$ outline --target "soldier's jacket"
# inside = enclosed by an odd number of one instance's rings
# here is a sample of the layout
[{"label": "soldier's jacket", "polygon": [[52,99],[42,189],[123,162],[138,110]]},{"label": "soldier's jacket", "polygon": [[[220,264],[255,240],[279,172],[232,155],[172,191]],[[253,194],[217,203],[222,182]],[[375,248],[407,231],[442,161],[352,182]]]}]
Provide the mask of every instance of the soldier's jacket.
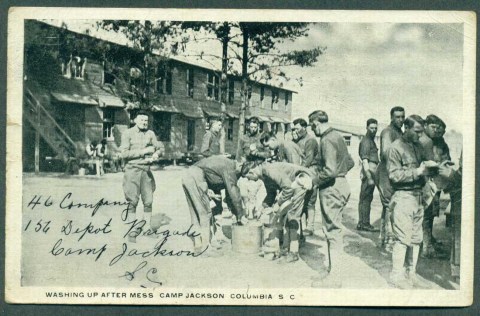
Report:
[{"label": "soldier's jacket", "polygon": [[285,162],[273,162],[273,163],[262,164],[262,178],[267,192],[267,196],[264,202],[271,207],[275,198],[277,190],[281,192],[278,197],[277,202],[280,206],[291,197],[293,192],[291,186],[298,174],[304,172],[313,178],[315,176],[314,172],[307,168],[289,163]]},{"label": "soldier's jacket", "polygon": [[276,151],[277,160],[280,162],[286,162],[298,165],[303,165],[304,157],[303,153],[299,146],[292,141],[284,140],[279,140],[279,146]]},{"label": "soldier's jacket", "polygon": [[[264,160],[271,156],[269,151],[264,149],[263,145],[260,142],[261,133],[256,134],[251,137],[248,133],[241,136],[239,142],[236,155],[236,160],[241,161],[246,159],[259,160]],[[254,143],[258,151],[255,156],[251,155],[250,145]]]},{"label": "soldier's jacket", "polygon": [[434,147],[432,139],[429,137],[424,133],[423,133],[421,137],[420,136],[419,141],[423,149],[426,160],[430,160],[434,161]]},{"label": "soldier's jacket", "polygon": [[319,149],[319,154],[317,158],[318,163],[316,167],[316,175],[315,184],[321,188],[333,185],[336,177],[344,177],[354,165],[354,161],[348,151],[346,144],[341,134],[331,128],[329,128],[321,135]]},{"label": "soldier's jacket", "polygon": [[417,174],[416,168],[420,166],[421,162],[427,160],[421,144],[408,142],[402,137],[393,142],[388,153],[387,166],[388,173],[391,184],[394,190],[413,190],[422,189],[425,184],[425,177],[421,175]]},{"label": "soldier's jacket", "polygon": [[319,146],[317,141],[315,137],[312,136],[307,133],[303,136],[299,138],[295,141],[298,146],[299,146],[303,153],[304,159],[302,165],[308,168],[316,164],[317,162],[315,158],[317,157],[319,150]]},{"label": "soldier's jacket", "polygon": [[400,138],[403,134],[402,130],[397,128],[392,124],[391,124],[384,129],[383,129],[380,135],[380,160],[386,162],[388,158],[388,151],[394,141]]},{"label": "soldier's jacket", "polygon": [[238,176],[236,170],[236,163],[232,160],[218,155],[205,158],[196,163],[195,166],[196,166],[203,170],[206,182],[211,190],[219,190],[226,189],[226,194],[231,200],[234,210],[231,211],[240,219],[244,212],[239,189],[237,185]]},{"label": "soldier's jacket", "polygon": [[209,157],[213,155],[217,155],[220,154],[220,132],[215,133],[209,130],[207,130],[203,138],[202,145],[200,151],[203,157]]},{"label": "soldier's jacket", "polygon": [[150,163],[145,158],[145,156],[142,151],[149,146],[153,146],[157,150],[164,150],[164,144],[158,141],[154,132],[150,130],[141,131],[137,126],[133,126],[122,133],[120,150],[122,158],[126,161],[127,164],[134,165],[149,165]]}]

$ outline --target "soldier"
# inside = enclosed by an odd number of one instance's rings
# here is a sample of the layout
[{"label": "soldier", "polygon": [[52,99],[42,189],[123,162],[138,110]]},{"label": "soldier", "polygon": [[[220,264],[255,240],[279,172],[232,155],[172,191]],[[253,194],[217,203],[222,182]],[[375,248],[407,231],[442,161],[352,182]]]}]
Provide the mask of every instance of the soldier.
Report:
[{"label": "soldier", "polygon": [[[212,214],[210,207],[210,201],[209,197],[218,198],[213,192],[225,189],[225,198],[227,205],[233,214],[236,215],[237,221],[246,224],[247,222],[241,200],[239,189],[237,186],[237,181],[241,168],[241,164],[235,161],[219,155],[202,159],[187,170],[182,179],[182,184],[188,203],[193,227],[194,227],[199,235],[194,238],[194,249],[197,254],[203,253],[210,245],[211,234]],[[214,256],[216,252],[209,250],[210,255]]]},{"label": "soldier", "polygon": [[273,133],[269,132],[263,132],[260,138],[260,142],[263,146],[268,148],[273,151],[277,161],[282,162],[288,162],[297,165],[302,165],[304,158],[302,151],[298,145],[291,141],[278,139]]},{"label": "soldier", "polygon": [[402,136],[402,128],[405,118],[405,110],[401,107],[393,107],[390,112],[391,123],[380,133],[380,162],[378,166],[376,176],[378,189],[381,201],[383,207],[381,219],[380,236],[381,247],[390,252],[393,244],[393,239],[390,218],[390,208],[389,206],[393,190],[390,183],[386,166],[389,148],[393,142]]},{"label": "soldier", "polygon": [[[126,200],[129,204],[127,214],[126,222],[131,222],[135,220],[142,222],[141,228],[131,232],[129,235],[129,240],[134,243],[144,226],[148,229],[155,230],[151,225],[153,194],[155,187],[155,181],[149,166],[155,161],[158,160],[160,156],[164,154],[164,145],[158,141],[154,132],[148,129],[148,125],[149,117],[147,112],[143,111],[139,111],[134,121],[135,125],[131,128],[125,131],[122,135],[120,148],[122,158],[126,161],[123,180],[123,188]],[[141,195],[144,208],[143,217],[136,215],[136,208]]]},{"label": "soldier", "polygon": [[270,153],[262,148],[263,147],[260,142],[259,123],[259,119],[256,117],[251,117],[248,123],[247,133],[240,136],[239,147],[238,145],[236,156],[237,161],[254,160],[264,161],[266,159],[270,157]]},{"label": "soldier", "polygon": [[[317,140],[312,136],[308,134],[307,129],[308,123],[303,119],[300,118],[293,121],[292,136],[294,142],[299,146],[302,151],[304,158],[302,166],[309,168],[314,168],[319,149]],[[308,202],[304,206],[304,212],[306,216],[307,223],[306,228],[303,232],[304,236],[309,236],[313,235],[314,231],[315,209],[317,198],[317,189],[315,188],[308,192]]]},{"label": "soldier", "polygon": [[[438,177],[431,177],[428,180],[424,189],[424,204],[425,208],[423,226],[423,243],[421,255],[424,258],[431,258],[444,257],[441,253],[436,250],[436,241],[433,235],[433,226],[434,218],[439,215],[440,207],[440,197],[441,189],[439,186],[441,181],[437,181]],[[449,163],[450,159],[448,146],[444,141],[443,136],[445,129],[440,127],[446,124],[434,114],[426,116],[423,135],[420,138],[420,142],[425,152],[427,159],[434,161],[442,165],[439,167],[444,168],[446,163]],[[438,131],[442,129],[443,133]]]},{"label": "soldier", "polygon": [[[270,158],[270,152],[264,148],[260,142],[259,121],[258,117],[251,117],[247,123],[246,134],[239,136],[240,138],[236,154],[236,160],[239,162],[245,162],[247,159],[253,161],[264,161],[268,158]],[[247,211],[251,219],[253,216],[254,210],[260,202],[257,197],[263,189],[263,185],[261,181],[251,181],[246,178],[242,177],[238,183],[244,203],[247,207]]]},{"label": "soldier", "polygon": [[358,210],[359,212],[359,221],[356,230],[373,232],[375,229],[370,223],[371,201],[372,203],[375,186],[374,176],[379,162],[378,153],[378,149],[375,142],[375,137],[377,130],[377,120],[370,118],[366,124],[367,131],[365,137],[363,137],[359,145],[359,155],[362,162],[361,183],[361,187]]},{"label": "soldier", "polygon": [[460,273],[460,258],[461,242],[461,218],[462,196],[462,153],[459,160],[459,167],[456,171],[449,168],[440,168],[440,175],[448,180],[445,191],[449,193],[451,198],[450,224],[451,230],[451,249],[450,256],[451,274],[455,281],[459,283]]},{"label": "soldier", "polygon": [[284,225],[286,229],[286,237],[283,241],[283,246],[288,252],[285,262],[294,262],[299,260],[298,252],[299,247],[300,220],[303,210],[303,208],[306,192],[312,189],[312,179],[314,175],[312,171],[301,166],[285,162],[262,163],[258,164],[254,162],[246,162],[242,169],[242,176],[254,181],[262,180],[267,188],[267,195],[264,201],[264,209],[273,208],[273,213],[276,214],[275,226],[277,234],[274,233],[276,242],[276,247],[279,247]]},{"label": "soldier", "polygon": [[349,170],[353,168],[354,164],[353,160],[348,152],[347,147],[342,136],[336,131],[331,128],[328,122],[328,116],[326,112],[319,110],[312,112],[309,116],[309,122],[316,136],[320,138],[318,161],[314,183],[318,186],[323,226],[323,230],[326,237],[328,249],[328,260],[329,264],[327,277],[312,283],[313,287],[342,287],[342,276],[345,266],[345,261],[343,247],[342,218],[343,214],[343,210],[349,199],[350,195],[350,189],[347,181],[345,177]]},{"label": "soldier", "polygon": [[210,117],[210,128],[206,132],[203,138],[202,144],[200,152],[203,157],[209,157],[213,155],[217,155],[221,154],[220,147],[221,130],[223,125],[222,120],[218,117]]},{"label": "soldier", "polygon": [[416,271],[420,247],[423,237],[422,229],[423,213],[424,213],[422,191],[425,184],[425,178],[429,173],[428,165],[437,165],[432,161],[427,161],[425,154],[419,141],[423,131],[423,119],[417,115],[411,115],[405,121],[405,132],[402,137],[393,142],[388,153],[387,169],[394,193],[391,199],[392,223],[392,230],[395,240],[392,253],[392,268],[390,280],[395,287],[407,290],[413,286],[423,287],[422,282],[418,277]]}]

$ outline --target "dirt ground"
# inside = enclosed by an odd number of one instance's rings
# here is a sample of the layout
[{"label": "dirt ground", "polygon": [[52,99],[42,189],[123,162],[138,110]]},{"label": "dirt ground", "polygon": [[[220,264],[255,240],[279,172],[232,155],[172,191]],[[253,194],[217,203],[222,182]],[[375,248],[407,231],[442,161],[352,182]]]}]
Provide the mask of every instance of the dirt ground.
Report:
[{"label": "dirt ground", "polygon": [[[103,205],[95,210],[90,206],[102,200],[124,202],[122,187],[122,173],[108,174],[99,178],[92,176],[67,176],[55,174],[32,175],[24,174],[22,221],[22,285],[27,286],[130,287],[154,287],[159,285],[180,288],[309,288],[314,276],[325,273],[325,240],[322,233],[320,212],[316,215],[315,236],[308,237],[300,253],[302,259],[292,264],[280,264],[255,255],[246,255],[233,252],[230,244],[226,243],[221,251],[223,256],[216,258],[193,257],[187,254],[194,250],[189,236],[190,217],[180,178],[185,167],[168,167],[153,172],[157,186],[154,197],[154,214],[164,213],[172,219],[170,224],[161,228],[162,235],[155,238],[151,236],[139,236],[135,244],[129,243],[125,235],[129,227],[122,219],[123,205]],[[360,187],[359,170],[354,168],[348,177],[352,194],[344,213],[345,234],[344,239],[344,249],[348,256],[348,268],[343,286],[347,288],[389,288],[388,277],[391,268],[390,254],[377,247],[378,233],[359,232],[355,229],[358,216],[357,206]],[[455,289],[459,286],[451,280],[449,259],[419,259],[419,274],[430,283],[432,289]],[[434,233],[448,251],[450,244],[449,230],[445,226],[445,215],[441,214],[435,221]],[[371,222],[375,227],[379,227],[381,207],[377,191],[372,206]],[[152,255],[160,242],[163,255]]]}]

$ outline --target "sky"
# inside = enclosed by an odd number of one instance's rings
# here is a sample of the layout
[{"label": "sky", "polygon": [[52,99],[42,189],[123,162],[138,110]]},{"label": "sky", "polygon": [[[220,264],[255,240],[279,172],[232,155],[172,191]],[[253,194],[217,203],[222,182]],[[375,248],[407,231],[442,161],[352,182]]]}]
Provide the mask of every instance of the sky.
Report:
[{"label": "sky", "polygon": [[314,109],[323,109],[329,113],[331,120],[353,125],[364,124],[368,118],[373,117],[384,123],[389,123],[389,109],[394,106],[404,106],[407,115],[418,114],[424,117],[429,114],[435,114],[444,119],[449,129],[461,131],[462,123],[463,84],[462,80],[463,50],[463,27],[459,24],[386,24],[322,23],[311,26],[310,36],[295,43],[296,49],[308,48],[313,44],[327,47],[325,54],[321,56],[315,66],[310,68],[295,67],[288,73],[303,77],[304,85],[298,89],[298,95],[294,95],[294,107],[293,116],[304,116]]},{"label": "sky", "polygon": [[[292,78],[302,78],[302,87],[291,80],[288,86],[297,91],[293,96],[292,118],[302,117],[306,118],[311,111],[319,109],[325,110],[329,115],[330,121],[345,125],[363,126],[368,118],[375,118],[383,125],[389,124],[389,111],[394,106],[404,106],[407,115],[418,114],[424,117],[429,114],[436,114],[446,122],[448,129],[462,130],[463,76],[463,24],[368,23],[329,23],[309,24],[309,36],[282,44],[281,49],[285,51],[296,49],[309,49],[320,46],[327,48],[312,67],[288,67],[283,70]],[[117,42],[126,42],[117,34],[98,31],[91,27],[95,22],[91,20],[70,21],[65,21],[70,30],[82,32],[89,27],[92,36],[97,36]],[[219,43],[210,41],[200,44],[188,45],[189,52],[203,51],[220,54],[221,48]],[[220,67],[219,59],[209,61]],[[60,20],[48,22],[59,26]]]}]

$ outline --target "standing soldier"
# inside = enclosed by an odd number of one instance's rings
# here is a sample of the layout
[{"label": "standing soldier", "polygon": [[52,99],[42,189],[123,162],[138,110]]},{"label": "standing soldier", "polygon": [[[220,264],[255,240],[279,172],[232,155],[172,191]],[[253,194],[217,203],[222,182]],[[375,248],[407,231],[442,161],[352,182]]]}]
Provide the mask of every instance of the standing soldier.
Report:
[{"label": "standing soldier", "polygon": [[213,155],[217,155],[221,154],[220,146],[221,136],[221,131],[223,124],[221,118],[217,117],[210,117],[210,128],[206,132],[203,138],[202,144],[200,152],[203,157],[209,157]]},{"label": "standing soldier", "polygon": [[297,165],[302,166],[304,158],[303,153],[298,145],[291,141],[287,140],[279,140],[273,133],[269,132],[263,132],[260,138],[260,142],[263,146],[268,148],[273,151],[277,161],[282,162],[288,162]]},{"label": "standing soldier", "polygon": [[[211,235],[212,215],[209,196],[217,198],[213,192],[225,189],[226,202],[232,213],[236,216],[238,221],[245,224],[247,221],[241,201],[239,189],[237,186],[237,180],[240,173],[240,163],[222,156],[217,155],[201,160],[187,170],[182,179],[182,184],[188,203],[193,227],[197,232],[199,236],[194,237],[194,247],[197,254],[203,253],[210,244]],[[213,249],[210,254],[215,255]],[[209,193],[209,190],[214,191]]]},{"label": "standing soldier", "polygon": [[247,132],[245,135],[241,135],[239,145],[237,149],[236,157],[237,161],[254,160],[258,160],[263,161],[271,156],[267,150],[263,150],[262,145],[260,142],[259,124],[259,120],[257,117],[253,117],[249,120]]},{"label": "standing soldier", "polygon": [[423,237],[422,224],[424,212],[422,191],[425,184],[425,178],[430,170],[425,166],[436,165],[434,161],[427,161],[425,154],[419,141],[423,131],[423,119],[417,115],[411,115],[405,121],[405,134],[393,143],[388,153],[387,169],[394,193],[391,199],[392,223],[392,229],[395,240],[392,253],[392,269],[390,279],[391,283],[397,288],[406,289],[412,288],[412,285],[421,287],[422,283],[416,273],[419,252]]},{"label": "standing soldier", "polygon": [[[302,166],[309,168],[313,168],[316,163],[316,158],[319,150],[317,140],[312,136],[308,134],[307,129],[308,123],[303,119],[300,118],[293,121],[293,126],[292,131],[293,141],[299,146],[302,151],[304,158]],[[315,188],[307,193],[308,197],[307,198],[308,202],[304,206],[304,212],[306,215],[307,223],[306,228],[303,232],[304,236],[309,236],[313,235],[314,231],[315,209],[317,198],[317,189]]]},{"label": "standing soldier", "polygon": [[380,133],[380,162],[377,171],[377,184],[380,197],[383,208],[382,212],[381,221],[380,233],[381,247],[391,252],[391,247],[393,244],[392,228],[390,218],[390,209],[389,205],[393,192],[388,175],[386,164],[388,156],[388,151],[392,143],[402,136],[402,128],[405,118],[405,112],[403,107],[393,107],[390,112],[391,123]]},{"label": "standing soldier", "polygon": [[368,119],[366,124],[367,130],[365,137],[363,137],[359,145],[359,155],[362,162],[361,183],[361,187],[358,210],[359,212],[359,221],[356,230],[373,232],[375,229],[370,223],[371,201],[372,203],[375,186],[374,176],[379,162],[377,146],[375,142],[375,136],[377,132],[377,125],[378,123],[376,119],[372,118]]},{"label": "standing soldier", "polygon": [[[149,166],[160,157],[164,152],[164,145],[158,141],[154,132],[148,129],[148,125],[149,117],[147,112],[143,111],[139,111],[134,121],[135,125],[122,134],[121,144],[120,148],[122,157],[126,163],[124,172],[123,183],[123,188],[126,199],[129,203],[126,222],[141,221],[145,220],[142,227],[149,229],[156,230],[151,225],[153,194],[155,187],[155,180]],[[144,208],[143,217],[136,216],[136,209],[141,195]],[[129,234],[129,240],[134,243],[137,237],[142,231],[137,229]]]},{"label": "standing soldier", "polygon": [[318,161],[314,183],[318,185],[323,224],[323,230],[327,239],[328,259],[329,265],[328,270],[329,274],[326,278],[312,283],[313,287],[342,287],[342,274],[344,271],[345,261],[343,247],[342,221],[343,211],[350,197],[350,189],[347,181],[345,177],[349,170],[353,168],[354,164],[353,160],[348,152],[347,147],[341,134],[333,130],[328,123],[328,116],[326,112],[319,110],[312,112],[309,116],[309,122],[316,136],[320,138]]},{"label": "standing soldier", "polygon": [[[436,181],[439,177],[428,178],[428,180],[424,189],[424,205],[425,207],[423,225],[423,243],[421,255],[424,258],[435,258],[443,256],[435,248],[436,243],[433,234],[433,226],[434,218],[439,216],[440,206],[440,197],[441,189],[437,184],[441,185],[440,181]],[[426,117],[423,136],[419,138],[427,159],[437,162],[443,169],[446,163],[450,161],[449,149],[443,138],[443,133],[438,132],[440,129],[444,131],[445,129],[440,127],[441,125],[445,126],[445,123],[435,115],[431,114]]]}]

